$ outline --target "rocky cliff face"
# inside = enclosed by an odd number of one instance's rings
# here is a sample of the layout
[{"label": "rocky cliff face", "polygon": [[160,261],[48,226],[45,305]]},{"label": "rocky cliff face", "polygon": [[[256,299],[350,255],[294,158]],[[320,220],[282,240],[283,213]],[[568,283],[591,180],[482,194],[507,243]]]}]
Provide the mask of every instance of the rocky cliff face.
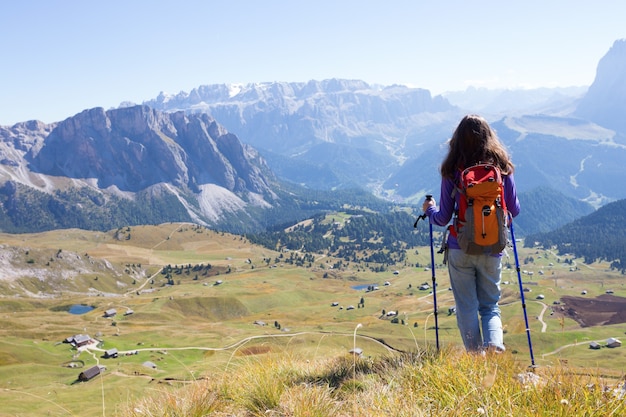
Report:
[{"label": "rocky cliff face", "polygon": [[203,223],[217,223],[225,212],[235,215],[250,206],[270,207],[277,198],[273,190],[274,176],[256,151],[220,126],[215,120],[206,114],[186,115],[182,112],[164,113],[145,106],[136,106],[106,111],[101,108],[90,109],[53,125],[32,121],[0,129],[0,186],[7,197],[5,207],[18,207],[15,201],[29,189],[50,194],[71,188],[81,189],[88,188],[91,201],[104,202],[112,195],[133,200],[139,193],[155,205],[151,210],[158,210],[159,203],[155,201],[166,195],[174,198],[188,213],[188,219]]},{"label": "rocky cliff face", "polygon": [[432,125],[445,124],[450,130],[459,117],[456,109],[440,96],[432,97],[428,90],[398,86],[376,87],[359,80],[330,79],[297,83],[276,82],[240,85],[208,85],[174,95],[160,94],[156,99],[143,103],[154,108],[165,111],[205,112],[210,114],[230,131],[265,155],[272,170],[289,181],[327,189],[353,184],[365,186],[389,177],[403,161],[419,152],[424,142],[433,140]]},{"label": "rocky cliff face", "polygon": [[80,179],[96,179],[99,189],[114,186],[123,191],[135,192],[159,183],[169,183],[175,186],[197,191],[200,185],[209,183],[218,185],[236,193],[252,192],[262,194],[272,194],[263,173],[264,166],[254,151],[240,142],[237,137],[227,132],[206,114],[186,116],[181,112],[169,114],[156,111],[144,105],[106,111],[101,108],[87,110],[58,124],[45,139],[41,149],[32,148],[26,155],[31,170],[42,174]]},{"label": "rocky cliff face", "polygon": [[441,113],[455,109],[442,96],[432,97],[428,90],[398,86],[381,87],[373,86],[359,80],[328,79],[330,80],[295,83],[276,82],[241,85],[213,85],[201,86],[188,93],[182,92],[176,95],[160,94],[156,99],[143,103],[153,108],[166,111],[186,110],[208,112],[232,132],[237,133],[243,141],[255,147],[287,155],[308,150],[322,143],[334,143],[340,145],[352,145],[355,140],[372,136],[372,132],[389,134],[388,146],[397,147],[394,136],[413,127],[416,117],[423,113]]},{"label": "rocky cliff face", "polygon": [[608,52],[598,63],[595,80],[578,106],[575,114],[579,117],[592,121],[600,125],[618,131],[626,136],[626,39],[616,41]]}]

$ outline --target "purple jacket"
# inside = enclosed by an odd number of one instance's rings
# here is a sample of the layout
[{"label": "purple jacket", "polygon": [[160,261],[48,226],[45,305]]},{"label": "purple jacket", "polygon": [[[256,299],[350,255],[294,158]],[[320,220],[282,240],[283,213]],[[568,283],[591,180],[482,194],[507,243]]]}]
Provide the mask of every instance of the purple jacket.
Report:
[{"label": "purple jacket", "polygon": [[[439,203],[439,207],[434,206],[427,209],[426,214],[429,218],[432,224],[440,226],[445,226],[449,223],[453,216],[455,208],[458,204],[460,193],[456,192],[454,200],[452,194],[455,188],[455,184],[454,180],[447,178],[443,178],[441,184],[441,191]],[[515,184],[513,174],[503,175],[503,180],[505,201],[508,212],[514,217],[518,215],[520,211],[520,205],[517,197]],[[452,249],[460,249],[455,236],[448,234],[448,247]]]}]

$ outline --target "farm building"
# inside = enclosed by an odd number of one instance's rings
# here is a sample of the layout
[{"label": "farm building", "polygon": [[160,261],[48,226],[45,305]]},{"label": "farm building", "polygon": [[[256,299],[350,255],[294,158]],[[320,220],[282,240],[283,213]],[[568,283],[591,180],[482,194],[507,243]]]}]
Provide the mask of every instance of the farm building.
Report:
[{"label": "farm building", "polygon": [[97,365],[94,366],[84,371],[79,374],[78,379],[80,381],[88,381],[92,379],[98,375],[100,375],[105,368]]},{"label": "farm building", "polygon": [[615,338],[608,338],[606,344],[607,342],[607,347],[613,348],[622,346],[621,345],[621,341]]},{"label": "farm building", "polygon": [[105,359],[112,358],[117,358],[118,356],[118,352],[117,348],[113,348],[106,351],[105,352],[103,356]]},{"label": "farm building", "polygon": [[597,350],[601,348],[601,345],[598,343],[594,341],[593,341],[589,344],[589,348],[592,349]]},{"label": "farm building", "polygon": [[110,318],[108,317],[114,317],[117,313],[116,309],[109,309],[104,312],[104,317]]},{"label": "farm building", "polygon": [[71,344],[72,346],[76,348],[84,346],[88,344],[92,341],[91,337],[88,335],[79,334],[67,338],[64,342],[67,343]]}]

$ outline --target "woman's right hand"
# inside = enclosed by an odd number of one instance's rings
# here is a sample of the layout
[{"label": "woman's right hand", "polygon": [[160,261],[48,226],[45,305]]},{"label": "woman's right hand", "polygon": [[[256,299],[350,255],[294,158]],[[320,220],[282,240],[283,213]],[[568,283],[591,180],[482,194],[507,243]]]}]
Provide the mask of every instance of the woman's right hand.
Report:
[{"label": "woman's right hand", "polygon": [[425,200],[423,204],[423,212],[426,212],[429,207],[436,207],[436,202],[434,198],[430,197]]}]

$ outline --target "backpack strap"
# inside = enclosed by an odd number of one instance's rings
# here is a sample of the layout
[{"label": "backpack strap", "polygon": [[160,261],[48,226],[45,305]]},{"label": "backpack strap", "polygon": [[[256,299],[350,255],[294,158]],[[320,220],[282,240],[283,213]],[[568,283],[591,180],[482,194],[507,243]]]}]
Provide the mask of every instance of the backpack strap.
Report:
[{"label": "backpack strap", "polygon": [[[459,208],[457,200],[457,195],[462,194],[461,181],[461,176],[464,168],[459,168],[456,172],[455,176],[453,181],[454,185],[453,189],[450,194],[453,202],[453,214],[452,223],[446,227],[446,233],[448,233],[456,238],[457,232],[457,228],[459,213]],[[447,256],[447,249],[446,254]]]}]

